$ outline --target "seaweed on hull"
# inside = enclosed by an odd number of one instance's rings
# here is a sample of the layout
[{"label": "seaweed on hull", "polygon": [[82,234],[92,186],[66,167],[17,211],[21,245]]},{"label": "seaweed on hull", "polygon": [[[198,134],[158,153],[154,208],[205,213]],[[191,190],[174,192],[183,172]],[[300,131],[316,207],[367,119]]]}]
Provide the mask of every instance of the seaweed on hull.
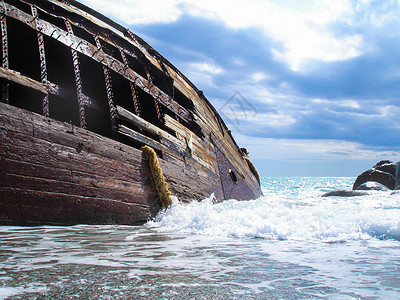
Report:
[{"label": "seaweed on hull", "polygon": [[326,193],[322,195],[322,197],[335,196],[347,197],[356,196],[368,195],[367,190],[396,190],[400,189],[400,169],[399,165],[400,161],[395,163],[389,160],[382,160],[377,163],[370,169],[362,173],[358,176],[353,184],[352,190],[337,190]]}]

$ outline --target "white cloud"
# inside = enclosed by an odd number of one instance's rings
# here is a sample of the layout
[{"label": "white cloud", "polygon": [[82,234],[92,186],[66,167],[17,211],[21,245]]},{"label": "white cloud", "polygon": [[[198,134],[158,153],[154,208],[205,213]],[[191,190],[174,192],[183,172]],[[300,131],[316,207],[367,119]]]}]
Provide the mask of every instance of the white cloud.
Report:
[{"label": "white cloud", "polygon": [[340,101],[335,101],[334,103],[339,106],[347,108],[360,109],[361,107],[360,103],[358,101],[354,100],[338,100]]},{"label": "white cloud", "polygon": [[217,64],[206,62],[194,62],[190,64],[190,66],[191,68],[199,72],[202,72],[212,74],[218,74],[223,72],[223,69],[216,65]]},{"label": "white cloud", "polygon": [[296,119],[293,116],[289,115],[282,111],[276,111],[278,112],[264,113],[259,113],[253,117],[247,117],[247,120],[253,122],[259,126],[277,127],[280,128],[293,125],[296,123]]},{"label": "white cloud", "polygon": [[229,0],[205,0],[201,1],[189,0],[149,0],[145,1],[137,0],[120,0],[116,1],[94,0],[84,0],[85,3],[111,17],[122,21],[130,25],[136,24],[167,23],[176,21],[183,14],[188,14],[199,17],[217,20],[232,28],[258,28],[282,46],[274,49],[276,58],[287,62],[293,70],[302,70],[308,60],[334,61],[347,59],[361,54],[362,37],[356,34],[351,34],[344,37],[338,37],[330,30],[330,26],[336,22],[351,24],[355,13],[369,3],[359,3],[354,9],[350,0],[321,1],[315,0],[306,1],[300,0],[287,1],[257,0],[238,0],[233,2]]},{"label": "white cloud", "polygon": [[234,136],[237,142],[248,150],[252,159],[301,160],[317,159],[332,160],[364,160],[366,159],[378,161],[382,159],[386,159],[391,157],[395,158],[399,157],[400,153],[395,151],[382,151],[373,147],[369,148],[360,143],[341,140],[325,140],[321,139],[317,140],[301,139],[281,139],[245,136],[235,132]]},{"label": "white cloud", "polygon": [[215,76],[224,72],[224,70],[213,62],[208,61],[206,62],[196,62],[182,63],[182,67],[183,71],[188,77],[193,82],[198,86],[205,87],[215,87],[214,75]]},{"label": "white cloud", "polygon": [[118,20],[130,25],[135,24],[167,23],[176,21],[181,15],[182,11],[179,5],[183,1],[179,0],[170,0],[166,1],[158,0],[148,0],[144,1],[136,0],[116,0],[112,1],[106,0],[83,0],[83,2],[90,7],[95,9],[102,13],[108,17]]},{"label": "white cloud", "polygon": [[328,27],[337,21],[350,23],[354,12],[350,0],[324,1],[298,1],[282,2],[253,0],[229,1],[219,1],[210,0],[206,1],[186,2],[186,12],[193,15],[216,19],[221,21],[233,28],[248,28],[252,27],[259,28],[268,36],[284,46],[280,49],[273,49],[277,59],[281,59],[287,62],[293,70],[300,70],[307,60],[333,61],[346,59],[360,55],[361,51],[362,38],[358,35],[351,35],[344,37],[336,37]]},{"label": "white cloud", "polygon": [[399,130],[400,126],[400,121],[398,117],[400,113],[400,108],[399,106],[391,105],[384,105],[376,108],[377,113],[376,117],[381,118],[385,120],[389,120],[393,123],[393,127]]},{"label": "white cloud", "polygon": [[[282,129],[283,127],[295,125],[296,120],[293,116],[289,115],[282,111],[260,113],[249,110],[243,110],[239,107],[231,107],[230,110],[225,110],[220,113],[223,115],[224,120],[231,129],[241,131],[251,132],[256,129],[258,130],[262,128],[273,127]],[[254,128],[254,124],[257,124],[257,128]]]},{"label": "white cloud", "polygon": [[384,0],[386,1],[378,0],[358,0],[358,4],[356,7],[356,11],[360,13],[363,17],[363,20],[373,24],[376,28],[382,27],[394,21],[399,23],[398,12],[399,14],[398,8],[400,5],[400,0]]},{"label": "white cloud", "polygon": [[259,82],[270,78],[270,76],[263,72],[256,72],[251,75],[251,79],[256,82]]},{"label": "white cloud", "polygon": [[246,64],[242,59],[235,57],[233,57],[232,62],[234,65],[241,66],[245,66]]}]

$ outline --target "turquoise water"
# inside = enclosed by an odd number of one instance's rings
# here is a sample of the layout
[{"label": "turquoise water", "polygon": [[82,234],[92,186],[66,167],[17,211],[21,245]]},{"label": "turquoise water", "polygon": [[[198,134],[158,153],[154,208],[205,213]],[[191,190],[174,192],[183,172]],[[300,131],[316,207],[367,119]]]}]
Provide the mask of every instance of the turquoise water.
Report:
[{"label": "turquoise water", "polygon": [[212,196],[200,202],[183,205],[175,198],[173,206],[143,226],[111,226],[35,227],[0,227],[0,299],[300,299],[400,299],[400,194],[393,194],[389,191],[375,191],[366,196],[344,198],[336,197],[320,197],[323,193],[336,189],[350,189],[354,178],[262,178],[264,196],[256,200],[244,201],[229,200],[215,205]]}]

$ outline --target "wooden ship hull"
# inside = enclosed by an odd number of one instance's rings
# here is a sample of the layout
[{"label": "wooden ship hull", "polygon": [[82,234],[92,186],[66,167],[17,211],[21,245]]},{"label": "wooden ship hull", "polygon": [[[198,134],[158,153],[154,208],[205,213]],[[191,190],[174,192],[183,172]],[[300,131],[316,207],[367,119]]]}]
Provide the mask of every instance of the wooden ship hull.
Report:
[{"label": "wooden ship hull", "polygon": [[255,199],[261,195],[258,175],[243,150],[238,147],[220,116],[200,91],[168,61],[136,35],[102,15],[75,1],[37,0],[0,0],[1,49],[2,63],[0,70],[1,93],[0,112],[0,224],[18,225],[127,224],[143,224],[160,210],[160,201],[147,160],[140,147],[147,145],[154,149],[170,191],[182,201],[202,200],[213,193],[218,201],[234,198],[240,200]]}]

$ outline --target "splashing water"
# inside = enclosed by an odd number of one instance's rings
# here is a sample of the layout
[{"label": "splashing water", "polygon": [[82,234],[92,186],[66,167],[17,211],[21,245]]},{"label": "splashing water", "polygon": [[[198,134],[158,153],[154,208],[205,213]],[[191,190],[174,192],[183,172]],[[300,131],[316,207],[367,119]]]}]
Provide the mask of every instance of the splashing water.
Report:
[{"label": "splashing water", "polygon": [[220,203],[213,203],[213,196],[202,201],[182,204],[175,198],[172,207],[159,213],[155,219],[147,223],[148,227],[155,228],[160,232],[188,233],[214,236],[237,237],[248,237],[281,240],[298,240],[303,241],[320,240],[326,242],[340,242],[350,240],[363,240],[372,238],[400,240],[400,194],[393,194],[389,191],[371,191],[368,196],[348,197],[320,197],[323,193],[335,189],[349,189],[353,180],[349,178],[263,178],[262,184],[264,196],[256,200],[244,201],[230,200]]},{"label": "splashing water", "polygon": [[99,225],[20,227],[0,227],[0,299],[210,299],[400,299],[400,284],[398,278],[400,271],[400,194],[393,194],[389,191],[374,191],[366,196],[344,198],[338,197],[320,197],[323,193],[336,189],[350,189],[354,178],[262,178],[262,185],[264,196],[250,201],[230,200],[215,204],[213,196],[200,202],[182,204],[175,198],[172,207],[161,212],[144,226],[109,226]]}]

